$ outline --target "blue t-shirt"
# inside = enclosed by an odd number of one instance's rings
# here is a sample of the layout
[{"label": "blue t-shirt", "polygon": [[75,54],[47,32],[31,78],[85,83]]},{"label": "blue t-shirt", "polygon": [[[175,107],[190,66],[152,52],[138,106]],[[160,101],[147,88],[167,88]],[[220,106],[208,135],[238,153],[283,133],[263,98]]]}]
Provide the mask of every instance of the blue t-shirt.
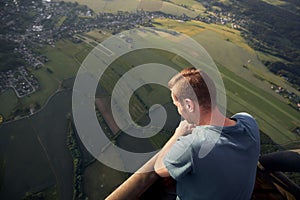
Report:
[{"label": "blue t-shirt", "polygon": [[165,157],[164,163],[170,174],[177,182],[177,198],[181,200],[200,200],[204,199],[211,200],[249,200],[251,197],[255,181],[257,164],[260,150],[259,130],[256,122],[251,115],[244,113],[238,113],[230,118],[236,121],[236,125],[223,128],[209,125],[203,126],[199,126],[189,135],[179,137]]}]

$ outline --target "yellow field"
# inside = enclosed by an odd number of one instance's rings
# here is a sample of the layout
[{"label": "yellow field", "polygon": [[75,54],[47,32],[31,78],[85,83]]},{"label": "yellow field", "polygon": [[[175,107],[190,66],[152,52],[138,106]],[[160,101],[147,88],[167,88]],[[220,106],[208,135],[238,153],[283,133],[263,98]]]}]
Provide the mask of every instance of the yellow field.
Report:
[{"label": "yellow field", "polygon": [[[65,0],[63,1],[70,2],[78,2],[79,4],[86,5],[90,8],[96,13],[103,12],[113,13],[117,13],[119,11],[126,11],[130,12],[138,10],[153,11],[161,11],[165,13],[176,15],[182,15],[184,12],[187,16],[194,17],[196,16],[200,13],[185,8],[169,2],[165,2],[160,0],[112,0],[108,1],[102,0],[94,1],[96,0]],[[196,6],[196,8],[200,10],[201,6],[200,7]]]},{"label": "yellow field", "polygon": [[103,30],[98,29],[94,29],[96,30],[93,30],[89,32],[82,34],[80,35],[85,38],[86,41],[84,42],[95,42],[100,43],[110,36],[111,36],[111,33],[107,32]]},{"label": "yellow field", "polygon": [[286,5],[287,3],[287,2],[280,0],[261,0],[272,5],[283,6],[281,5]]},{"label": "yellow field", "polygon": [[189,7],[189,8],[193,10],[197,13],[201,13],[207,9],[199,2],[194,1],[196,0],[172,0],[170,1],[177,5],[185,5]]}]

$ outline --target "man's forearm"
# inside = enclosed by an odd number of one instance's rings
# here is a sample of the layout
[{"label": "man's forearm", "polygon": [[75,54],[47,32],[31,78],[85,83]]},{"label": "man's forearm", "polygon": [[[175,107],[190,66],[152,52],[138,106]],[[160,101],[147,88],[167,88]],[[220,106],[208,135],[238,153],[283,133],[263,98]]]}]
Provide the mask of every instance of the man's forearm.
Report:
[{"label": "man's forearm", "polygon": [[179,125],[176,129],[174,134],[164,146],[158,154],[155,164],[154,169],[156,173],[162,177],[165,177],[170,176],[170,175],[166,167],[163,162],[164,158],[166,155],[170,150],[174,143],[177,141],[178,137],[190,134],[195,126],[194,124],[190,124],[185,120],[183,121],[181,121]]},{"label": "man's forearm", "polygon": [[162,177],[165,177],[170,176],[165,165],[164,166],[163,160],[166,155],[169,151],[174,143],[176,142],[178,137],[180,137],[176,134],[176,130],[173,136],[172,136],[160,151],[156,160],[154,167],[156,173]]}]

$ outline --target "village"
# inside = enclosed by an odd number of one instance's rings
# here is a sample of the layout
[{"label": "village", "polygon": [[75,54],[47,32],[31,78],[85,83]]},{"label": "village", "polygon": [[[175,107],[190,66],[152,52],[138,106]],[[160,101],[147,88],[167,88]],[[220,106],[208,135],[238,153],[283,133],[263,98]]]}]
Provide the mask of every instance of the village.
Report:
[{"label": "village", "polygon": [[[193,19],[183,14],[182,16],[178,16],[167,14],[160,12],[149,12],[141,10],[137,10],[136,12],[124,12],[120,11],[116,14],[108,13],[102,13],[96,14],[91,9],[86,6],[82,6],[77,3],[53,2],[50,0],[45,0],[41,1],[32,1],[30,5],[26,6],[8,1],[5,5],[5,12],[0,12],[1,22],[6,27],[5,34],[0,34],[0,39],[20,44],[14,51],[20,54],[26,62],[28,66],[35,68],[41,68],[48,59],[46,57],[33,50],[36,46],[40,47],[44,45],[54,45],[57,40],[67,37],[72,37],[76,34],[87,32],[97,28],[108,30],[113,34],[139,26],[152,26],[152,19],[159,18],[166,18],[185,21],[192,20],[202,21],[208,23],[215,23],[224,24],[231,23],[232,28],[240,28],[246,22],[243,20],[237,21],[230,13],[217,12],[204,17],[198,16]],[[21,30],[17,22],[23,19],[15,19],[15,12],[31,13],[35,11],[35,15],[32,21],[23,23],[28,24],[25,30]]]},{"label": "village", "polygon": [[300,97],[298,96],[294,93],[273,83],[271,86],[271,89],[276,93],[289,100],[290,104],[288,104],[299,111],[300,111]]},{"label": "village", "polygon": [[4,90],[8,88],[12,88],[15,92],[18,98],[21,98],[35,92],[38,88],[38,81],[34,76],[30,74],[24,66],[23,66],[13,70],[9,70],[5,72],[0,72],[0,93],[4,91]]}]

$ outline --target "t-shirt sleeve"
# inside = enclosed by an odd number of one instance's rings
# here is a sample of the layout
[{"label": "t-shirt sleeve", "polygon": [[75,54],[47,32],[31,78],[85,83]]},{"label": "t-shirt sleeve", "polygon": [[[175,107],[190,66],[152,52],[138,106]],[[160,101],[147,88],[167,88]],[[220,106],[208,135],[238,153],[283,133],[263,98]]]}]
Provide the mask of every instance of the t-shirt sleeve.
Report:
[{"label": "t-shirt sleeve", "polygon": [[173,145],[170,150],[166,155],[164,159],[164,164],[171,176],[173,178],[178,181],[179,179],[188,173],[192,171],[192,164],[193,166],[192,160],[192,156],[191,143],[187,140],[185,140],[184,135],[183,137],[179,137],[175,143]]}]

